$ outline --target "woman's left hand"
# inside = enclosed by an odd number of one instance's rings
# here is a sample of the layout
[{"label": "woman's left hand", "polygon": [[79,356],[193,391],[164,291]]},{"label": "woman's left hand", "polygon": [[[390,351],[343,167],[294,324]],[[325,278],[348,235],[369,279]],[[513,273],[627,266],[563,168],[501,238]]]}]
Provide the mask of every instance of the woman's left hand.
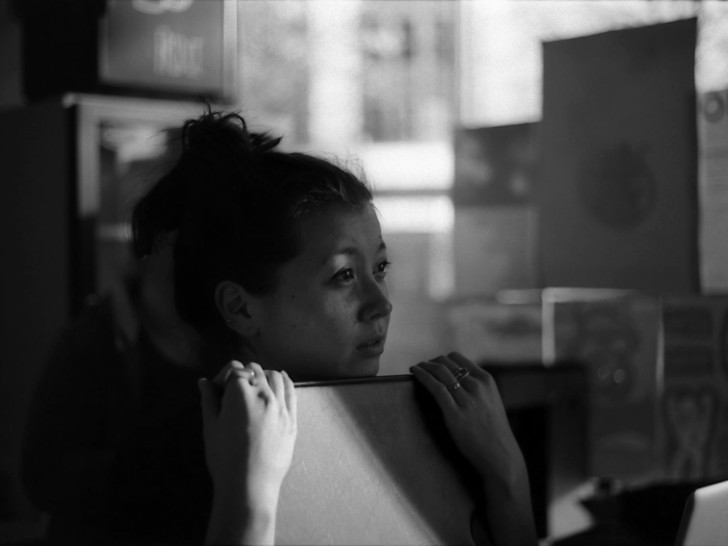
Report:
[{"label": "woman's left hand", "polygon": [[411,371],[432,395],[442,410],[446,425],[458,448],[487,482],[512,475],[514,462],[521,461],[521,452],[511,430],[501,398],[494,380],[490,374],[460,354],[453,352],[446,356],[440,356],[412,367]]},{"label": "woman's left hand", "polygon": [[481,476],[485,503],[482,508],[483,522],[492,543],[496,545],[531,545],[537,543],[531,503],[528,476],[523,456],[510,427],[498,389],[492,376],[459,353],[454,352],[413,366],[411,370],[415,377],[434,397],[442,412],[446,426],[457,447]]}]

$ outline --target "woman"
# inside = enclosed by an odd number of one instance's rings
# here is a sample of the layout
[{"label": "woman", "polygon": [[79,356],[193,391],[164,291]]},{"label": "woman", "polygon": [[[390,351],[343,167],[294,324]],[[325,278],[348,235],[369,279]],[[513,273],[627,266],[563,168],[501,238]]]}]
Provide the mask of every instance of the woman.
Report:
[{"label": "woman", "polygon": [[[249,132],[243,119],[235,114],[210,113],[184,124],[183,153],[177,165],[139,202],[132,217],[136,253],[140,259],[152,252],[161,233],[174,232],[175,301],[179,315],[199,332],[206,346],[206,369],[213,370],[228,362],[211,380],[200,380],[204,426],[205,457],[213,481],[213,499],[206,540],[210,544],[261,544],[274,542],[276,510],[280,488],[291,461],[296,433],[295,381],[376,376],[392,310],[386,283],[389,260],[369,188],[356,175],[328,161],[308,155],[276,151],[280,139]],[[494,544],[531,544],[536,543],[524,460],[509,428],[493,378],[457,353],[413,366],[412,373],[437,400],[454,441],[482,477],[485,523]]]}]

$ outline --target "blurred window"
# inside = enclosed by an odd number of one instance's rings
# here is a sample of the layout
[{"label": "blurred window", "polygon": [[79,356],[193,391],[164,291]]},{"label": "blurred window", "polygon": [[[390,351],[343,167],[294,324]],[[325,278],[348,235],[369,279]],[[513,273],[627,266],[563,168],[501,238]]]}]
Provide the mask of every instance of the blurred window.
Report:
[{"label": "blurred window", "polygon": [[[362,167],[375,192],[375,200],[397,268],[396,279],[419,279],[412,282],[401,280],[403,290],[423,291],[432,296],[448,294],[452,276],[449,255],[449,238],[443,236],[452,230],[453,210],[449,195],[454,170],[451,136],[456,117],[458,82],[456,55],[458,2],[423,0],[274,1],[247,0],[239,4],[239,30],[241,49],[241,79],[239,103],[243,113],[253,122],[284,135],[283,146],[353,161],[357,167]],[[435,267],[410,260],[397,260],[398,247],[421,245],[420,256],[438,255],[444,263]]]},{"label": "blurred window", "polygon": [[449,193],[454,178],[453,137],[455,127],[476,127],[537,122],[541,116],[541,42],[698,16],[700,28],[696,58],[696,86],[699,91],[728,87],[728,2],[672,0],[621,0],[615,3],[589,0],[279,0],[245,0],[239,2],[240,85],[239,106],[251,124],[284,135],[283,147],[302,149],[360,163],[373,187],[389,241],[425,245],[418,256],[436,256],[445,263],[412,265],[430,272],[431,278],[409,284],[427,290],[430,296],[447,295],[452,286],[452,254],[450,246],[454,212]]},{"label": "blurred window", "polygon": [[460,122],[470,126],[498,125],[537,121],[541,118],[542,42],[589,35],[612,30],[656,24],[697,16],[699,30],[696,51],[696,87],[699,92],[728,88],[728,2],[713,0],[627,0],[596,2],[592,0],[490,0],[460,2],[461,72]]}]

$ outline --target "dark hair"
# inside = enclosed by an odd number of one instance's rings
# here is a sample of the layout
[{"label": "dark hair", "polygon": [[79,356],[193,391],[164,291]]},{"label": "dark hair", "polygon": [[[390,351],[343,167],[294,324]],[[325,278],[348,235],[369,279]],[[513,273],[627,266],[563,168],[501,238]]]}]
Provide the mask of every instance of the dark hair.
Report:
[{"label": "dark hair", "polygon": [[356,210],[372,202],[372,195],[366,184],[348,170],[322,158],[300,153],[285,153],[275,149],[281,140],[264,133],[250,133],[242,116],[236,114],[209,111],[199,118],[185,122],[182,131],[182,153],[177,163],[135,206],[132,217],[134,252],[139,259],[152,251],[158,234],[178,231],[174,251],[175,283],[175,302],[179,315],[194,327],[209,341],[230,341],[230,334],[215,306],[214,297],[216,287],[223,279],[237,282],[252,294],[269,293],[276,287],[278,269],[298,254],[301,244],[298,228],[303,217],[327,205],[335,204]]}]

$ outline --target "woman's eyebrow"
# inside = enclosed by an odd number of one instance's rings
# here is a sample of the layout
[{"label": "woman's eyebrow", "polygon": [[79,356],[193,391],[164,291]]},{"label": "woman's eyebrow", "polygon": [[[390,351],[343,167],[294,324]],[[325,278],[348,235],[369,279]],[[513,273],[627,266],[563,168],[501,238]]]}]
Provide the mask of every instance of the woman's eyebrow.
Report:
[{"label": "woman's eyebrow", "polygon": [[331,263],[338,256],[349,256],[356,255],[358,252],[355,247],[343,247],[345,248],[336,249],[330,253],[324,255],[322,261],[322,265],[326,265]]},{"label": "woman's eyebrow", "polygon": [[[335,250],[328,255],[324,257],[323,262],[328,263],[333,260],[337,256],[343,255],[350,256],[360,254],[360,252],[358,248],[354,246],[348,246],[350,247],[345,247]],[[380,239],[380,243],[377,248],[376,253],[378,254],[386,250],[387,247],[384,241]]]}]

